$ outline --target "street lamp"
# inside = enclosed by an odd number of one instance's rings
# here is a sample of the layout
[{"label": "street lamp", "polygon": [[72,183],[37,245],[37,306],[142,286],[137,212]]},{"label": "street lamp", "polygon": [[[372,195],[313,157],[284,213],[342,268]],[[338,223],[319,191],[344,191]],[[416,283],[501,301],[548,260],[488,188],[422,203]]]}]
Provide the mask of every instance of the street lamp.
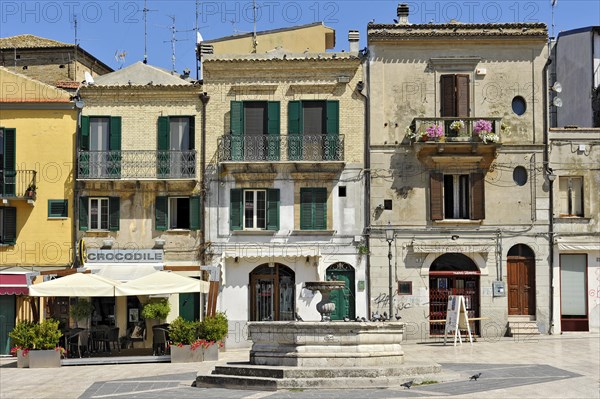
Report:
[{"label": "street lamp", "polygon": [[392,293],[393,289],[392,280],[392,243],[394,240],[394,236],[395,232],[389,221],[388,221],[388,225],[385,230],[385,236],[388,243],[388,252],[389,274],[389,317],[388,315],[390,321],[393,314],[393,300]]}]

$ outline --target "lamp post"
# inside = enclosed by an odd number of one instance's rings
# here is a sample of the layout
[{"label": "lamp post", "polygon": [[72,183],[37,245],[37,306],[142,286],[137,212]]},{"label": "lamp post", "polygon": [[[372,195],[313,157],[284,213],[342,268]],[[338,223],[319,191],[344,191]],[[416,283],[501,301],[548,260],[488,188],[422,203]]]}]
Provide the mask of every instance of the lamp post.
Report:
[{"label": "lamp post", "polygon": [[389,317],[390,321],[393,314],[393,299],[392,295],[393,291],[392,278],[392,243],[394,240],[394,230],[388,221],[388,225],[385,230],[385,236],[388,243],[388,252],[389,274]]}]

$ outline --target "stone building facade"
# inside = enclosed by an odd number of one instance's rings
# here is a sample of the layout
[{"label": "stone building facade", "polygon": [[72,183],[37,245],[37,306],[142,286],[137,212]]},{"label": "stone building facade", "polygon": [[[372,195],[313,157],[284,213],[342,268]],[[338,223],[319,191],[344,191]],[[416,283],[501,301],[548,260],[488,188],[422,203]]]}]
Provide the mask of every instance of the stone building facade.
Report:
[{"label": "stone building facade", "polygon": [[[443,334],[448,294],[464,295],[475,333],[487,337],[504,336],[509,321],[534,325],[533,332],[548,332],[550,328],[549,302],[550,276],[548,257],[548,182],[543,171],[543,142],[542,71],[547,58],[547,32],[544,24],[408,24],[406,9],[398,24],[369,24],[368,29],[369,64],[367,73],[369,102],[371,197],[370,251],[370,310],[381,314],[389,309],[389,290],[391,284],[393,313],[407,323],[407,338],[420,339]],[[394,239],[389,247],[385,237],[385,229],[393,229]],[[391,248],[392,260],[388,263],[388,248]]]}]

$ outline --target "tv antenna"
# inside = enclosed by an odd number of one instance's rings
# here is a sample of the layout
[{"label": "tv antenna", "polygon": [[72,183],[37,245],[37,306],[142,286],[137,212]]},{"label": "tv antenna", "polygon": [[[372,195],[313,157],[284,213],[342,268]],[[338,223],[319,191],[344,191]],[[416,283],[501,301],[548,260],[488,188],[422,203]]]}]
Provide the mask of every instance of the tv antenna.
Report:
[{"label": "tv antenna", "polygon": [[114,57],[119,66],[119,69],[121,69],[125,63],[125,60],[127,53],[125,50],[116,50],[115,53]]},{"label": "tv antenna", "polygon": [[78,25],[77,14],[73,14],[74,34],[74,48],[75,52],[74,57],[74,76],[73,81],[77,81],[77,68],[78,40]]},{"label": "tv antenna", "polygon": [[169,16],[169,18],[171,18],[172,22],[171,27],[167,27],[171,30],[172,35],[171,40],[163,42],[166,43],[171,42],[172,58],[171,56],[172,62],[172,72],[176,71],[175,65],[176,61],[176,47],[175,43],[179,41],[185,41],[188,39],[178,39],[176,38],[176,34],[177,32],[175,23],[176,19],[177,18],[173,15]]},{"label": "tv antenna", "polygon": [[256,0],[253,0],[253,32],[252,49],[253,47],[252,53],[256,53],[257,51],[257,35],[256,31],[257,13],[257,9]]},{"label": "tv antenna", "polygon": [[151,10],[147,8],[147,0],[144,0],[144,7],[142,11],[143,12],[144,28],[144,56],[143,63],[147,65],[147,17],[147,13],[151,11],[158,11],[156,10]]}]

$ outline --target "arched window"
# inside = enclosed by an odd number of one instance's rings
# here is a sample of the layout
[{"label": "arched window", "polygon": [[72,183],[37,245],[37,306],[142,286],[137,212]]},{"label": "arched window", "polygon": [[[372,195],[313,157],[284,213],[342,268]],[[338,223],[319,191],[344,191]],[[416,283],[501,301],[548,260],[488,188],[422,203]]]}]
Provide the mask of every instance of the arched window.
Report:
[{"label": "arched window", "polygon": [[295,306],[295,272],[287,266],[276,263],[269,266],[269,264],[264,264],[257,267],[250,273],[250,321],[271,321],[294,320]]}]

